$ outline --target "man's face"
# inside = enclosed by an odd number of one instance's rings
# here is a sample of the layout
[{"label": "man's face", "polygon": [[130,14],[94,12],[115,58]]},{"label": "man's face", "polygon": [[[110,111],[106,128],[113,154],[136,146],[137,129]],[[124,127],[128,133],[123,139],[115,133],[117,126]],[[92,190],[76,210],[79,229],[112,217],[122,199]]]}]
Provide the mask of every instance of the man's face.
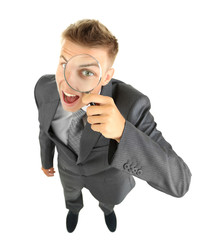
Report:
[{"label": "man's face", "polygon": [[[102,76],[100,84],[90,93],[94,93],[98,94],[101,89],[101,87],[107,84],[111,79],[113,75],[114,71],[110,66],[110,60],[107,53],[107,49],[103,48],[92,48],[79,45],[67,39],[65,39],[62,44],[59,62],[56,73],[56,81],[61,102],[64,109],[65,110],[71,112],[75,112],[84,106],[82,102],[82,96],[86,93],[80,93],[70,88],[66,82],[65,83],[64,75],[64,71],[63,64],[67,63],[66,62],[65,59],[68,61],[70,58],[76,55],[83,54],[88,54],[92,56],[96,59],[97,59],[101,66],[102,70]],[[70,95],[76,95],[76,97],[72,98],[72,102],[69,98]]]}]

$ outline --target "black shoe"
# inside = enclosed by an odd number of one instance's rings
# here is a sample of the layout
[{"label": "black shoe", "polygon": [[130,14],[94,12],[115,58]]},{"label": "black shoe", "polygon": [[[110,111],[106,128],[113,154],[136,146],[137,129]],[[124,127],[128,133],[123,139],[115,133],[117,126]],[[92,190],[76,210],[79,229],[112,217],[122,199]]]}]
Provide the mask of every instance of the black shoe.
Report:
[{"label": "black shoe", "polygon": [[78,214],[75,214],[71,212],[73,211],[69,211],[67,215],[66,224],[67,229],[69,233],[71,233],[75,230],[78,220]]},{"label": "black shoe", "polygon": [[117,222],[115,213],[114,212],[114,211],[108,215],[105,215],[105,221],[108,228],[111,232],[114,232],[116,229]]}]

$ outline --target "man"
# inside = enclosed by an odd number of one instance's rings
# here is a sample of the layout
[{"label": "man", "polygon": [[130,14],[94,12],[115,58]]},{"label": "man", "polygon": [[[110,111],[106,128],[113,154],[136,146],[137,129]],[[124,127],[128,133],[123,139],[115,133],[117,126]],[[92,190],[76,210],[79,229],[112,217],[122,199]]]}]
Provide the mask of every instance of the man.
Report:
[{"label": "man", "polygon": [[[72,233],[77,226],[79,212],[83,206],[83,200],[81,191],[83,187],[87,188],[98,201],[100,207],[104,213],[106,225],[111,232],[116,231],[116,217],[113,206],[120,203],[135,185],[134,176],[146,181],[151,186],[163,192],[176,197],[182,197],[189,189],[191,173],[188,167],[184,162],[173,150],[170,144],[166,142],[161,133],[156,128],[156,124],[153,117],[150,113],[150,102],[148,98],[137,90],[121,81],[112,78],[114,73],[112,66],[118,51],[118,45],[117,40],[104,25],[94,20],[83,20],[69,26],[63,33],[60,57],[56,75],[46,75],[40,78],[35,87],[35,99],[39,111],[40,133],[39,137],[41,150],[42,171],[48,176],[54,176],[53,160],[55,145],[58,153],[58,166],[60,177],[64,192],[66,206],[69,210],[66,221],[67,230]],[[71,58],[83,54],[87,54],[98,60],[101,67],[102,75],[100,83],[89,94],[78,92],[71,88],[65,79],[64,70]],[[75,126],[81,122],[83,128],[76,133]],[[79,121],[75,120],[80,113],[83,113]]]}]

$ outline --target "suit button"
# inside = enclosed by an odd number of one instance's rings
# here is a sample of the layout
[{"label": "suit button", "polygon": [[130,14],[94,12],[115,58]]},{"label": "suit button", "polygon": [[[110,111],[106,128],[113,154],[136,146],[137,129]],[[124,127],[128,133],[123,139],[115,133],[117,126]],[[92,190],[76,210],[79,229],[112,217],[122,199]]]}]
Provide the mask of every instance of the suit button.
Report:
[{"label": "suit button", "polygon": [[138,175],[142,175],[143,171],[140,169],[138,169],[137,174]]},{"label": "suit button", "polygon": [[131,166],[129,169],[129,172],[133,173],[133,168]]},{"label": "suit button", "polygon": [[133,173],[136,174],[137,174],[138,168],[134,167],[133,169]]},{"label": "suit button", "polygon": [[125,170],[129,170],[129,164],[125,163],[123,166],[123,167]]}]

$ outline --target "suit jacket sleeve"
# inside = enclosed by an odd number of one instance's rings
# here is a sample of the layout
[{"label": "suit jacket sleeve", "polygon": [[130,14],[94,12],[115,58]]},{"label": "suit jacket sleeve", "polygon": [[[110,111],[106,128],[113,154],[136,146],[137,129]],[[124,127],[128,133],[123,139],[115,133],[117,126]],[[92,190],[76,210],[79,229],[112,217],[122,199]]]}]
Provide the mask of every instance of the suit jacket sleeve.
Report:
[{"label": "suit jacket sleeve", "polygon": [[53,161],[55,148],[55,144],[51,141],[42,129],[40,129],[39,137],[40,147],[40,153],[42,166],[44,169],[48,169],[52,167],[53,167]]},{"label": "suit jacket sleeve", "polygon": [[130,110],[126,119],[125,126],[120,142],[116,148],[114,140],[110,140],[109,153],[109,162],[112,166],[129,173],[143,180],[147,181],[148,184],[161,191],[176,197],[181,197],[188,191],[191,177],[191,173],[188,167],[185,163],[174,151],[171,146],[163,137],[160,131],[156,130],[156,124],[153,117],[149,111],[150,109],[150,102],[148,98],[143,95],[132,105]]},{"label": "suit jacket sleeve", "polygon": [[[40,141],[40,153],[42,166],[44,169],[48,169],[52,167],[53,167],[53,160],[54,156],[55,146],[54,142],[49,138],[43,130],[40,122],[39,143]],[[40,83],[42,79],[43,78],[40,78],[35,87],[34,91],[35,101],[39,112],[42,102],[40,96]]]}]

